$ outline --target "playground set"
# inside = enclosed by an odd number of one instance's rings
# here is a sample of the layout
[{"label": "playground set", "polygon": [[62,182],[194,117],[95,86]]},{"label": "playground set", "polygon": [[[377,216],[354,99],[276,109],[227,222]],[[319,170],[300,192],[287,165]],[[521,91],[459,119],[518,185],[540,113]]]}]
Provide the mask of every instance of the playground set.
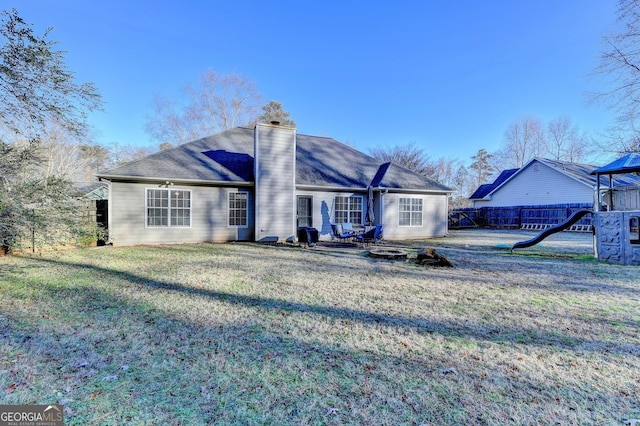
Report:
[{"label": "playground set", "polygon": [[[595,175],[597,184],[594,209],[584,209],[576,211],[565,221],[557,225],[544,230],[532,239],[515,243],[510,250],[528,247],[536,244],[553,234],[570,228],[587,215],[593,215],[594,250],[596,258],[602,261],[630,265],[640,265],[640,189],[636,186],[613,187],[613,175],[640,172],[640,154],[633,153],[625,156],[607,165],[594,170],[591,174]],[[609,176],[609,186],[601,187],[601,176]]]}]

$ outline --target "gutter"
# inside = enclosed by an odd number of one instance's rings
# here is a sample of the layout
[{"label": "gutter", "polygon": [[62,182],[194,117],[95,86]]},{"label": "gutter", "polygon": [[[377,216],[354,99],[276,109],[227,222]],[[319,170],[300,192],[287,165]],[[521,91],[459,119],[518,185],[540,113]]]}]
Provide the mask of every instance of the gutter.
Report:
[{"label": "gutter", "polygon": [[234,186],[253,187],[255,182],[235,181],[218,181],[194,179],[178,179],[163,177],[142,177],[118,175],[96,175],[101,182],[104,179],[112,182],[117,181],[132,183],[139,182],[139,183],[156,182],[171,182],[175,184],[192,184],[201,185],[224,186]]},{"label": "gutter", "polygon": [[[369,187],[343,187],[308,185],[296,185],[296,189],[305,190],[319,190],[335,192],[367,192]],[[428,193],[449,194],[453,194],[456,190],[419,189],[401,188],[373,187],[374,191],[384,192],[407,193]]]}]

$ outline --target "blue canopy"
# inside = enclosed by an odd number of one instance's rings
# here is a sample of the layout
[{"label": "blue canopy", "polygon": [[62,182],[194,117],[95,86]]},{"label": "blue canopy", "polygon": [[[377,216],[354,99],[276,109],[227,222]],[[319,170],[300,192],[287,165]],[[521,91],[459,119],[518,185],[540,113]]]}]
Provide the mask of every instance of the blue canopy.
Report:
[{"label": "blue canopy", "polygon": [[640,154],[634,153],[630,153],[614,161],[591,172],[591,175],[602,174],[618,174],[627,173],[640,172]]}]

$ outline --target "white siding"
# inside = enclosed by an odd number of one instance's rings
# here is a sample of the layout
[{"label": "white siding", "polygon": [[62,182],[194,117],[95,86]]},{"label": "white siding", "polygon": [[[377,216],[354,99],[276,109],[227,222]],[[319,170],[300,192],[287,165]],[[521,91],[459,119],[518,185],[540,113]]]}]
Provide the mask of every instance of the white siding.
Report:
[{"label": "white siding", "polygon": [[475,202],[474,207],[484,207],[488,206],[495,207],[539,205],[580,203],[593,203],[594,191],[589,186],[569,177],[558,171],[538,162],[534,162],[507,181],[503,186],[493,193],[489,202]]},{"label": "white siding", "polygon": [[[382,224],[384,237],[389,240],[398,239],[415,239],[437,237],[443,236],[447,234],[448,197],[443,194],[426,195],[422,194],[382,194],[376,190],[374,194],[374,201],[375,224]],[[331,224],[335,224],[335,197],[358,195],[363,197],[363,219],[366,212],[367,192],[342,192],[298,190],[297,195],[311,196],[313,200],[312,206],[313,210],[313,227],[318,229],[320,240],[330,241],[332,237]],[[398,202],[399,197],[419,198],[423,200],[423,227],[399,227]]]},{"label": "white siding", "polygon": [[[335,224],[335,196],[342,196],[347,197],[355,195],[362,196],[363,202],[363,206],[362,217],[365,218],[367,194],[365,193],[320,191],[308,191],[298,190],[296,193],[297,196],[312,196],[312,207],[313,223],[312,227],[318,229],[320,240],[328,241],[332,239],[332,231],[331,224]],[[379,216],[376,210],[376,220]]]},{"label": "white siding", "polygon": [[628,188],[619,188],[614,191],[613,197],[614,201],[614,205],[613,209],[622,211],[627,210],[636,210],[640,209],[640,188],[636,187],[630,187]]},{"label": "white siding", "polygon": [[253,239],[253,195],[249,191],[248,209],[248,228],[228,227],[228,191],[246,191],[241,188],[229,188],[194,186],[179,185],[171,186],[170,189],[191,191],[191,227],[146,227],[146,208],[145,203],[146,189],[157,189],[161,187],[157,184],[131,183],[125,183],[113,182],[111,186],[110,198],[109,231],[110,240],[116,245],[155,243],[184,243],[189,242],[249,240]]},{"label": "white siding", "polygon": [[[388,193],[383,195],[384,215],[383,222],[385,239],[414,239],[438,237],[445,236],[448,232],[448,196],[441,194],[426,195],[420,194],[408,194]],[[399,198],[418,198],[422,199],[423,215],[421,227],[411,226],[399,226]]]},{"label": "white siding", "polygon": [[280,240],[295,238],[296,234],[295,164],[296,147],[295,140],[295,129],[285,127],[262,124],[257,124],[255,131],[255,170],[256,218],[255,239],[260,240],[265,237],[276,237]]}]

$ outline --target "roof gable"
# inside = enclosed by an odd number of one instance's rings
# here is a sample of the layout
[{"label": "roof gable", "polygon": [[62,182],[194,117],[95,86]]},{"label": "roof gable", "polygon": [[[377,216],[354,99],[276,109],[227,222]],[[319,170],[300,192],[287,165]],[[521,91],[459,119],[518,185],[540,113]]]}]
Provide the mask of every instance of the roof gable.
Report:
[{"label": "roof gable", "polygon": [[[590,188],[595,189],[597,182],[596,177],[590,174],[597,167],[590,165],[567,162],[542,158],[534,158],[525,165],[519,169],[504,170],[497,180],[488,188],[479,187],[469,199],[480,199],[485,198],[496,192],[506,185],[510,180],[515,178],[525,170],[538,164],[560,173],[577,182]],[[640,184],[640,178],[628,174],[614,177],[614,185],[619,186]],[[600,176],[600,180],[602,185],[608,184],[605,177]],[[500,183],[496,182],[502,178]]]},{"label": "roof gable", "polygon": [[389,163],[377,188],[380,187],[394,189],[405,189],[409,188],[416,189],[428,189],[438,191],[453,192],[451,188],[441,184],[430,178],[411,171],[394,163]]},{"label": "roof gable", "polygon": [[171,149],[165,150],[115,168],[98,173],[98,176],[106,178],[155,179],[181,180],[188,181],[233,182],[245,182],[253,180],[253,130],[248,128],[234,128],[215,135],[183,144]]},{"label": "roof gable", "polygon": [[108,199],[108,186],[103,182],[79,182],[74,184],[74,186],[77,196],[80,197],[92,200],[104,200]]},{"label": "roof gable", "polygon": [[[597,177],[591,173],[596,170],[596,166],[583,164],[546,159],[533,159],[539,161],[572,178],[592,188],[597,187]],[[640,184],[640,178],[629,174],[622,174],[614,177],[613,182],[614,186],[619,186],[634,185]],[[600,180],[600,185],[608,185],[608,179],[601,175]]]},{"label": "roof gable", "polygon": [[[119,167],[98,173],[99,177],[110,179],[137,180],[152,179],[225,183],[242,183],[249,184],[254,182],[254,129],[239,127],[212,136],[183,144],[177,147],[159,152]],[[381,164],[378,160],[332,138],[296,134],[296,184],[308,186],[354,188],[381,187],[451,192],[451,189],[435,181],[392,163]]]}]

